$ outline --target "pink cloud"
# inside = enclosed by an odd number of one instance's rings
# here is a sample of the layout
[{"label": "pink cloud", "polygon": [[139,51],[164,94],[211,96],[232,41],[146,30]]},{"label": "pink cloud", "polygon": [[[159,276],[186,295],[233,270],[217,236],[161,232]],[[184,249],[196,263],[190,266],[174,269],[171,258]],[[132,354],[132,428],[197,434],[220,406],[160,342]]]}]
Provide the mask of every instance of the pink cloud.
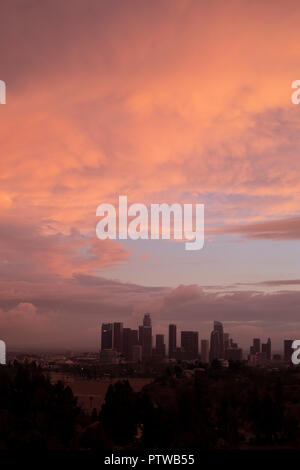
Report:
[{"label": "pink cloud", "polygon": [[[105,268],[129,262],[130,252],[123,244],[113,241],[101,242],[95,239],[96,207],[101,202],[116,203],[119,194],[127,194],[131,202],[204,202],[208,208],[206,221],[209,234],[222,224],[220,233],[239,234],[249,238],[291,240],[299,238],[300,170],[299,109],[291,104],[291,82],[299,77],[299,2],[269,4],[259,1],[204,2],[184,0],[154,2],[124,1],[72,1],[72,5],[56,0],[1,2],[0,35],[1,78],[7,82],[7,105],[0,107],[1,177],[0,208],[0,266],[3,324],[15,342],[22,341],[22,324],[36,322],[44,339],[46,323],[39,315],[54,315],[70,344],[88,344],[87,339],[80,339],[80,331],[97,331],[100,320],[123,318],[134,323],[145,308],[152,309],[158,321],[189,319],[192,328],[218,317],[228,321],[279,321],[286,309],[294,323],[299,300],[296,293],[261,294],[244,292],[223,295],[206,292],[198,286],[180,286],[174,290],[163,287],[152,288],[105,279]],[[7,316],[20,319],[20,327],[14,337]],[[63,335],[50,340],[63,345]]]}]

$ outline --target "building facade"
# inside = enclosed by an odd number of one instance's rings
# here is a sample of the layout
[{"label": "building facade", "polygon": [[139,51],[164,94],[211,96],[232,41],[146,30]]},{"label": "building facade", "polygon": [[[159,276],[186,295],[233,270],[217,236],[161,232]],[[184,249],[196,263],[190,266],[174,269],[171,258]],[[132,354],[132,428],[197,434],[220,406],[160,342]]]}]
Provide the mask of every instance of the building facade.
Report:
[{"label": "building facade", "polygon": [[169,327],[169,358],[175,358],[176,354],[177,344],[177,329],[176,325],[172,324],[170,324]]},{"label": "building facade", "polygon": [[113,349],[113,324],[111,323],[103,323],[101,329],[101,350]]},{"label": "building facade", "polygon": [[199,353],[198,340],[198,332],[190,331],[182,331],[181,334],[181,346],[182,358],[188,360],[192,360],[198,358]]}]

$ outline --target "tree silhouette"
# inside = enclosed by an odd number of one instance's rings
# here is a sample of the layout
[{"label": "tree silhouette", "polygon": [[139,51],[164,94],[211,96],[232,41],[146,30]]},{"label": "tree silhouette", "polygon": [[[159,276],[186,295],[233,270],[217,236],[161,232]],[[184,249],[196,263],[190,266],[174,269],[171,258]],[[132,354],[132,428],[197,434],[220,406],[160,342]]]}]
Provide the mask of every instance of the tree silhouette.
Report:
[{"label": "tree silhouette", "polygon": [[137,433],[137,420],[136,395],[133,391],[127,379],[123,381],[118,381],[114,384],[110,384],[105,398],[105,402],[102,406],[100,414],[100,419],[103,425],[104,430],[109,437],[118,445],[125,445],[131,442]]},{"label": "tree silhouette", "polygon": [[70,448],[75,432],[75,422],[80,410],[70,388],[65,386],[60,382],[53,386],[48,378],[44,376],[41,370],[35,363],[22,365],[15,362],[12,366],[0,367],[0,447],[10,449],[21,448],[28,449],[47,448],[49,443],[52,448],[54,443],[56,448]]}]

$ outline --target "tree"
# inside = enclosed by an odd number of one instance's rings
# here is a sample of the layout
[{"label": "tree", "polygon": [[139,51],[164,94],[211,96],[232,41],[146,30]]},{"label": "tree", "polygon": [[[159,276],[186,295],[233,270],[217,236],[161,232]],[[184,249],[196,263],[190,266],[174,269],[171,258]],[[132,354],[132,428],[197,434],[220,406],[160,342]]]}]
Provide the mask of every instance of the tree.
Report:
[{"label": "tree", "polygon": [[102,406],[100,414],[100,419],[103,425],[104,430],[111,439],[118,445],[125,445],[131,442],[137,433],[136,395],[133,391],[127,379],[123,381],[118,381],[114,384],[110,385],[106,394],[105,402]]}]

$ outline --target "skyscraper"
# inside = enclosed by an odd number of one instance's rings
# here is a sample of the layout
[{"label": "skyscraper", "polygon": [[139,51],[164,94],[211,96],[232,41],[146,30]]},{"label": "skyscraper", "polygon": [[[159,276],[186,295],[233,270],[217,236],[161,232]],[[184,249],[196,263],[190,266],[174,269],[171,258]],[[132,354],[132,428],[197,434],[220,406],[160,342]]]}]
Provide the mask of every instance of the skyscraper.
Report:
[{"label": "skyscraper", "polygon": [[151,319],[150,313],[146,313],[144,316],[143,321],[143,326],[147,327],[151,327],[152,324]]},{"label": "skyscraper", "polygon": [[205,339],[202,339],[201,342],[201,361],[203,364],[207,364],[209,361],[209,341]]},{"label": "skyscraper", "polygon": [[131,360],[131,335],[132,331],[131,328],[123,328],[123,353],[125,360],[129,361],[130,360]]},{"label": "skyscraper", "polygon": [[221,358],[224,358],[224,340],[223,325],[222,323],[218,321],[214,321],[214,330],[218,332],[219,334],[219,345],[220,349],[219,351]]},{"label": "skyscraper", "polygon": [[138,332],[139,331],[128,328],[123,328],[123,347],[122,349],[125,360],[130,361],[134,360],[133,359],[133,347],[137,345],[138,345]]},{"label": "skyscraper", "polygon": [[259,338],[254,338],[253,341],[253,349],[254,353],[260,353],[261,351],[261,342]]},{"label": "skyscraper", "polygon": [[294,340],[290,339],[286,340],[284,340],[284,360],[287,362],[291,362],[291,357],[294,351],[292,347],[292,344]]},{"label": "skyscraper", "polygon": [[183,358],[189,360],[196,359],[198,356],[198,332],[190,331],[182,331],[181,334],[181,346],[182,350]]},{"label": "skyscraper", "polygon": [[108,349],[113,349],[113,324],[111,323],[104,323],[102,324],[101,333],[101,350]]},{"label": "skyscraper", "polygon": [[211,333],[210,344],[210,361],[220,358],[220,353],[219,355],[220,348],[219,341],[219,335],[218,331],[213,330]]},{"label": "skyscraper", "polygon": [[169,358],[174,358],[176,353],[177,343],[177,329],[176,325],[172,324],[170,324],[169,327]]},{"label": "skyscraper", "polygon": [[211,334],[210,349],[210,361],[213,361],[215,359],[224,359],[224,340],[223,325],[222,323],[218,321],[214,321],[214,328]]},{"label": "skyscraper", "polygon": [[268,338],[267,343],[262,343],[261,347],[261,351],[265,356],[266,360],[271,360],[271,342],[270,338]]},{"label": "skyscraper", "polygon": [[121,352],[122,352],[123,334],[123,323],[113,323],[113,347],[116,351]]},{"label": "skyscraper", "polygon": [[138,337],[138,330],[134,329],[132,329],[131,332],[131,342],[132,346],[138,345],[139,344]]},{"label": "skyscraper", "polygon": [[165,356],[165,348],[164,335],[162,334],[156,334],[156,339],[155,354],[157,358],[163,359]]},{"label": "skyscraper", "polygon": [[142,355],[143,361],[147,361],[147,360],[151,359],[152,353],[152,333],[151,318],[149,313],[145,313],[143,321],[143,325],[139,327],[139,343],[142,347]]},{"label": "skyscraper", "polygon": [[271,360],[272,355],[271,340],[269,337],[267,341],[267,345],[266,352],[267,360]]}]

